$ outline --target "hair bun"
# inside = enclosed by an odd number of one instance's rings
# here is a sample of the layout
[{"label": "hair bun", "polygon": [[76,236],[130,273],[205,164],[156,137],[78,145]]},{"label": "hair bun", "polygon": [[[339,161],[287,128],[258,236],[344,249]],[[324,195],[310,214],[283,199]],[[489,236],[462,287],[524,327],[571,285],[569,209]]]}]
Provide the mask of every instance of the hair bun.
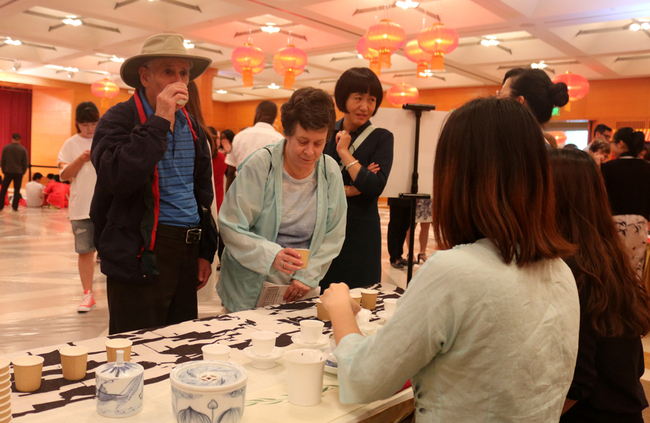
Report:
[{"label": "hair bun", "polygon": [[568,86],[563,82],[559,82],[553,84],[549,92],[550,99],[554,106],[559,107],[565,106],[569,101]]}]

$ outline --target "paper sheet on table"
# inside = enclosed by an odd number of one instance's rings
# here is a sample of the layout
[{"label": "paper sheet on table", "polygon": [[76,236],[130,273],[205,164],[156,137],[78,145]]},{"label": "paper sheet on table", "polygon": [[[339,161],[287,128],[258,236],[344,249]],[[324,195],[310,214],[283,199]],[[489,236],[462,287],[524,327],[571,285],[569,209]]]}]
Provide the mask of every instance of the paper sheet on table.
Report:
[{"label": "paper sheet on table", "polygon": [[[262,290],[256,307],[270,306],[269,305],[283,304],[286,302],[282,299],[290,285],[279,285],[264,281]],[[320,286],[312,289],[300,299],[307,299],[320,296]]]}]

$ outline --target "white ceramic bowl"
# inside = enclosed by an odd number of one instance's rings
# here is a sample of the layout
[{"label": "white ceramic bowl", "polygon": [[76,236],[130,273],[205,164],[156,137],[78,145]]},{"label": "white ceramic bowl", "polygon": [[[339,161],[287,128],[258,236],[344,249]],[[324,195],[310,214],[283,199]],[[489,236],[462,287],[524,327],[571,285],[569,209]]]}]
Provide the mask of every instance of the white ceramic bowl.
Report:
[{"label": "white ceramic bowl", "polygon": [[172,406],[177,422],[201,421],[239,423],[244,411],[247,374],[243,367],[232,362],[214,361],[193,361],[178,366],[171,372]]}]

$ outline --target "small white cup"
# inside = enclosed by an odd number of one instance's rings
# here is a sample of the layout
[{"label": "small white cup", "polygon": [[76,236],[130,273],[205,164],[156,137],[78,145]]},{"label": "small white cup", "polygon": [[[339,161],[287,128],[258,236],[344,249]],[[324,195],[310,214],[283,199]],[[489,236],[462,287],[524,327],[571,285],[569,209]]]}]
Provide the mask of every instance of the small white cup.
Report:
[{"label": "small white cup", "polygon": [[253,351],[257,356],[262,357],[268,357],[272,352],[276,342],[277,334],[273,332],[267,331],[260,331],[252,334],[251,338],[252,342]]},{"label": "small white cup", "polygon": [[301,336],[303,341],[308,344],[316,344],[322,335],[323,328],[324,326],[324,322],[317,320],[302,320],[300,323],[301,332]]},{"label": "small white cup", "polygon": [[383,303],[384,305],[384,310],[386,314],[388,317],[392,316],[395,311],[397,304],[397,299],[392,299],[388,298],[390,299],[384,299]]},{"label": "small white cup", "polygon": [[311,349],[297,349],[288,351],[283,355],[287,365],[288,398],[290,403],[299,406],[313,406],[319,404],[322,399],[322,391],[324,370],[327,354],[319,350]]},{"label": "small white cup", "polygon": [[216,343],[214,344],[204,345],[202,348],[203,356],[204,360],[228,361],[230,353],[231,348],[225,345]]}]

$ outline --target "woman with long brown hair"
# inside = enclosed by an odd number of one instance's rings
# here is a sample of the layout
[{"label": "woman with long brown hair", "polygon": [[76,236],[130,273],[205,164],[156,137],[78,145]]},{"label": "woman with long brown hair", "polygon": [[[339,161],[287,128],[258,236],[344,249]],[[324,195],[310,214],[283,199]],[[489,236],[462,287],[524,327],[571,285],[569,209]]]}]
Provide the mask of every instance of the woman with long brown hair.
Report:
[{"label": "woman with long brown hair", "polygon": [[394,315],[375,335],[363,338],[354,319],[354,306],[345,284],[333,284],[320,298],[330,314],[337,346],[334,352],[338,360],[339,397],[343,403],[364,403],[391,396],[410,379],[414,390],[416,422],[510,422],[543,423],[558,421],[573,373],[578,344],[579,304],[575,281],[569,268],[560,258],[573,254],[573,246],[560,236],[555,221],[555,206],[549,162],[542,133],[535,118],[525,106],[511,99],[483,98],[471,101],[451,114],[441,133],[436,153],[433,180],[433,224],[439,249],[422,266],[399,301]]},{"label": "woman with long brown hair", "polygon": [[579,292],[581,308],[580,338],[578,358],[573,381],[567,398],[561,423],[577,422],[604,423],[643,422],[641,411],[648,406],[639,378],[644,372],[643,348],[640,337],[650,332],[650,316],[648,296],[630,263],[623,245],[616,232],[605,187],[597,165],[587,152],[562,149],[550,152],[559,228],[565,238],[579,247],[576,254],[567,261],[574,274]]}]

